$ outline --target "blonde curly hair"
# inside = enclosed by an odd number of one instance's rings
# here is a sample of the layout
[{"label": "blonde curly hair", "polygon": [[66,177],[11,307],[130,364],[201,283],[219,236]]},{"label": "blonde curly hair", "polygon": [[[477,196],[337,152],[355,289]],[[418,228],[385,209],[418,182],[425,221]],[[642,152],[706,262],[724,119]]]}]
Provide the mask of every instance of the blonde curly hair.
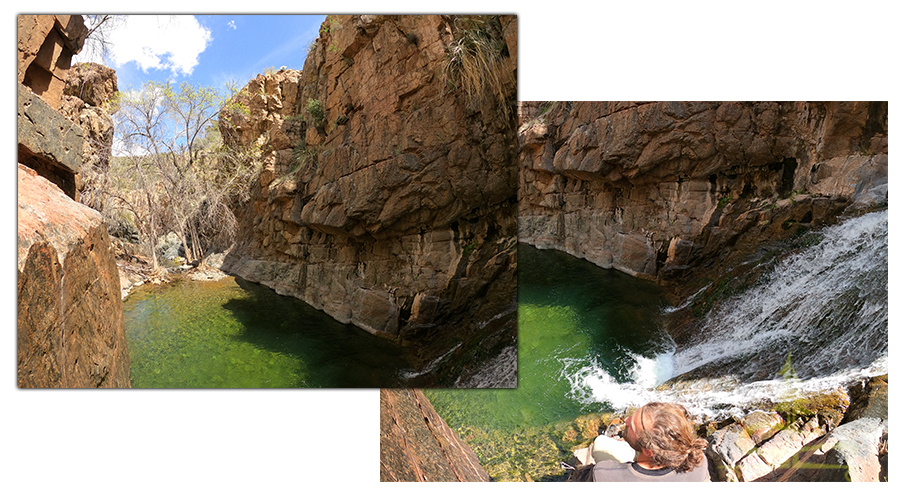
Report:
[{"label": "blonde curly hair", "polygon": [[643,449],[651,452],[650,460],[654,465],[662,467],[669,467],[679,472],[687,472],[701,464],[708,442],[695,434],[690,415],[683,406],[671,403],[662,403],[654,402],[644,406],[641,416],[643,431],[637,440],[637,444]]}]

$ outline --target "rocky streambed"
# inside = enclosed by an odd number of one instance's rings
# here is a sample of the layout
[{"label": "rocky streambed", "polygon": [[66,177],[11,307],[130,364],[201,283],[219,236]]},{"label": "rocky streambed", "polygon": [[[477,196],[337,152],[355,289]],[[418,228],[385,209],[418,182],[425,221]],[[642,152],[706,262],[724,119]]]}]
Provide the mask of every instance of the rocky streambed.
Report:
[{"label": "rocky streambed", "polygon": [[[712,481],[769,482],[850,481],[857,482],[887,481],[887,448],[888,438],[887,409],[888,375],[863,380],[849,387],[778,403],[760,403],[735,416],[697,420],[698,434],[709,442],[707,453]],[[559,462],[574,464],[573,450],[588,446],[601,429],[621,420],[634,409],[621,412],[590,413],[564,422],[512,432],[492,431],[466,426],[455,429],[462,440],[472,448],[492,481],[565,481],[568,475]]]}]

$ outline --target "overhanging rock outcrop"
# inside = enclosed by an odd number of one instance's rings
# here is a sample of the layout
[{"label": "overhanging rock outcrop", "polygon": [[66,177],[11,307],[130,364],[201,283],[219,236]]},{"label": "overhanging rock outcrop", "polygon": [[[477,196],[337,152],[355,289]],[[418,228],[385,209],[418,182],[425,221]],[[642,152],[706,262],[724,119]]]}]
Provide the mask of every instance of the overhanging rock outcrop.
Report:
[{"label": "overhanging rock outcrop", "polygon": [[83,137],[81,128],[58,115],[73,55],[80,52],[88,34],[81,15],[18,15],[17,19],[18,85],[18,155],[20,163],[25,163],[56,184],[69,196],[78,201],[79,181]]},{"label": "overhanging rock outcrop", "polygon": [[[328,16],[301,72],[287,69],[257,77],[220,116],[222,135],[229,144],[260,148],[264,159],[259,181],[241,215],[240,239],[224,261],[225,270],[299,298],[339,320],[418,349],[423,369],[440,358],[449,371],[441,379],[458,381],[463,374],[459,367],[473,367],[515,346],[516,232],[515,74],[516,20],[514,16],[479,16],[474,19],[451,16]],[[472,35],[473,25],[494,42],[493,69],[502,80],[504,93],[484,92],[474,98],[444,76],[451,45]]]},{"label": "overhanging rock outcrop", "polygon": [[18,82],[29,88],[52,107],[58,110],[66,83],[66,76],[71,64],[72,57],[80,52],[89,33],[82,16],[78,15],[17,15]]},{"label": "overhanging rock outcrop", "polygon": [[523,106],[519,140],[520,177],[519,190],[521,241],[543,248],[558,249],[608,268],[664,282],[678,280],[699,263],[733,265],[767,242],[788,238],[808,229],[831,223],[844,208],[853,205],[865,210],[887,203],[887,102],[559,102]]}]

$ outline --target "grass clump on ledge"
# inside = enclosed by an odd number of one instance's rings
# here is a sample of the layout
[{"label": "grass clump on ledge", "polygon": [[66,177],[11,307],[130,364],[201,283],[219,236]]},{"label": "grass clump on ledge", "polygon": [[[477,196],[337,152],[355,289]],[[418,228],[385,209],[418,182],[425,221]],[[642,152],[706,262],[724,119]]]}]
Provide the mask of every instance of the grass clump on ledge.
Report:
[{"label": "grass clump on ledge", "polygon": [[510,97],[514,97],[516,88],[515,75],[515,63],[509,56],[509,51],[503,36],[498,16],[467,16],[456,18],[453,23],[454,41],[449,44],[445,58],[444,73],[445,82],[448,88],[459,88],[465,93],[470,105],[479,106],[488,98],[494,98],[503,114],[511,113]]}]

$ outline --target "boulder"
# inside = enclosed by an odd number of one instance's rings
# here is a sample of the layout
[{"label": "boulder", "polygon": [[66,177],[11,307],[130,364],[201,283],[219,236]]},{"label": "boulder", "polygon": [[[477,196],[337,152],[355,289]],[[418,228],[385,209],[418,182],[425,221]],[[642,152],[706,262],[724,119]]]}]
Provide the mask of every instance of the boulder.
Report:
[{"label": "boulder", "polygon": [[44,177],[55,183],[66,194],[73,199],[78,200],[79,176],[82,163],[84,136],[82,128],[61,114],[23,85],[18,84],[18,109],[17,122],[18,144],[18,162],[27,165]]},{"label": "boulder", "polygon": [[380,481],[385,482],[401,481],[484,482],[490,481],[488,475],[478,462],[478,458],[467,444],[463,442],[434,410],[431,404],[420,390],[390,390],[382,389],[380,397],[381,442],[380,447]]},{"label": "boulder", "polygon": [[710,444],[707,449],[707,455],[709,459],[711,468],[716,471],[719,481],[738,481],[739,477],[735,469],[737,463],[756,447],[750,435],[739,423],[733,423],[722,429],[715,431],[709,439]]},{"label": "boulder", "polygon": [[129,360],[124,328],[119,276],[106,226],[98,213],[66,196],[60,189],[27,167],[18,165],[18,237],[17,260],[18,275],[17,344],[19,387],[130,387]]},{"label": "boulder", "polygon": [[888,374],[859,382],[850,388],[850,392],[852,403],[848,409],[841,423],[848,423],[861,418],[873,418],[880,419],[887,423],[888,417]]},{"label": "boulder", "polygon": [[792,458],[790,466],[777,477],[777,481],[830,482],[879,482],[887,479],[886,459],[887,425],[880,419],[865,417],[839,426],[831,432],[807,446],[803,452]]}]

